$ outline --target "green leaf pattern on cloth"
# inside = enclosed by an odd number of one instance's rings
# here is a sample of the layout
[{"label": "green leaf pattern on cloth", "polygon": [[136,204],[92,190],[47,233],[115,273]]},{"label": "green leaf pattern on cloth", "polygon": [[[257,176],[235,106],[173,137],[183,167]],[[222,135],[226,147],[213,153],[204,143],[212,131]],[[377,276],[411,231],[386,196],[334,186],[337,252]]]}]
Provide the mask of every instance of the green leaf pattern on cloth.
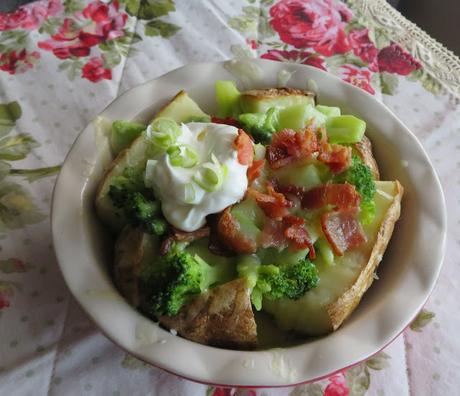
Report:
[{"label": "green leaf pattern on cloth", "polygon": [[435,313],[427,310],[423,308],[420,312],[412,322],[410,325],[410,329],[417,332],[421,332],[423,328],[427,325],[434,319],[435,315]]},{"label": "green leaf pattern on cloth", "polygon": [[[94,83],[112,79],[112,70],[122,63],[124,59],[135,53],[135,44],[144,38],[133,31],[136,20],[143,25],[145,37],[154,36],[169,38],[179,31],[180,27],[165,19],[176,10],[174,0],[125,0],[109,1],[93,0],[89,1],[75,0],[51,0],[47,6],[43,1],[19,8],[31,15],[24,20],[12,15],[9,19],[7,28],[3,30],[0,24],[0,71],[6,72],[12,75],[32,69],[40,60],[43,52],[48,51],[54,55],[59,63],[56,70],[66,72],[70,82],[79,77]],[[34,29],[40,37],[35,48],[29,36]]]},{"label": "green leaf pattern on cloth", "polygon": [[59,170],[61,166],[56,166],[33,169],[15,169],[9,162],[14,161],[23,160],[36,148],[40,146],[38,142],[29,134],[22,133],[17,135],[13,133],[16,122],[22,115],[22,110],[18,102],[12,102],[8,103],[0,104],[0,217],[0,235],[8,230],[21,228],[44,220],[46,216],[41,210],[33,201],[31,194],[22,185],[12,180],[17,176],[21,176],[31,183],[41,178],[56,174]]}]

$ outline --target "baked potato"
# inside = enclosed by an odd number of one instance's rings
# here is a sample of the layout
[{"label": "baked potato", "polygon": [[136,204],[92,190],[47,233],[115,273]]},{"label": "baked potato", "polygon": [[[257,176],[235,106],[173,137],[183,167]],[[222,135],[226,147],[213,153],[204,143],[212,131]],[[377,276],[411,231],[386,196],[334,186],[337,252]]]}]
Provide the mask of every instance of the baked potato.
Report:
[{"label": "baked potato", "polygon": [[[375,206],[376,211],[372,221],[363,225],[365,243],[327,262],[321,250],[314,263],[319,273],[319,282],[299,298],[263,298],[263,309],[273,317],[279,328],[310,336],[321,335],[336,330],[353,311],[373,281],[375,272],[390,239],[395,223],[399,218],[403,188],[398,181],[379,182],[379,170],[373,154],[370,140],[365,135],[359,142],[351,144],[352,150],[368,168],[368,178],[376,180]],[[257,326],[253,311],[254,301],[250,299],[254,285],[244,278],[236,278],[231,281],[211,287],[202,293],[194,295],[173,315],[155,314],[163,327],[176,330],[178,334],[190,340],[209,345],[240,349],[251,349],[257,347]],[[129,302],[136,308],[143,310],[140,283],[142,268],[158,259],[158,255],[166,253],[161,248],[161,238],[147,234],[140,229],[127,225],[122,211],[114,207],[108,193],[110,187],[118,177],[124,176],[127,170],[135,173],[144,171],[148,155],[144,136],[140,136],[116,157],[110,166],[99,186],[96,198],[96,209],[101,220],[119,235],[115,248],[114,276],[117,287]],[[288,109],[283,116],[291,114],[290,109],[315,104],[315,95],[307,91],[289,88],[270,88],[237,92],[238,108],[246,113],[263,113],[274,107]],[[315,156],[270,170],[270,176],[282,184],[293,185],[305,191],[330,183],[341,183],[320,158]],[[252,190],[253,196],[226,208],[238,222],[238,231],[252,238],[255,246],[266,224],[266,211],[257,199],[267,199]],[[276,251],[265,246],[260,263],[264,264],[290,265],[304,259],[315,242],[325,241],[321,230],[315,229],[313,217],[305,217],[312,223],[305,226],[312,237],[310,245],[294,252],[286,248]],[[166,117],[179,122],[195,119],[210,118],[182,90],[170,102],[163,106],[155,118]],[[211,244],[209,250],[207,237],[201,240],[203,246],[196,250],[198,245],[190,245],[191,252],[212,265],[217,260],[213,253],[232,254],[230,240],[217,236],[220,241],[216,245],[211,234]],[[184,234],[181,230],[173,229],[162,240]],[[238,255],[221,259],[237,265]],[[308,111],[298,117],[304,129]],[[265,169],[258,188],[269,180]]]}]

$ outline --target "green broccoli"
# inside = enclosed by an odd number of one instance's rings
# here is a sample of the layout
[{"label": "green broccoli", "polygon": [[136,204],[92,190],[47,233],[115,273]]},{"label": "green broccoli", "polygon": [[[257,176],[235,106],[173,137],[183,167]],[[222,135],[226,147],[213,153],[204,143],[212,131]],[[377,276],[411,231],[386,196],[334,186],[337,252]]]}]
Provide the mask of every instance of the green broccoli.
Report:
[{"label": "green broccoli", "polygon": [[257,143],[269,144],[271,140],[273,132],[276,132],[278,124],[278,114],[279,112],[277,108],[271,106],[266,113],[248,113],[242,114],[238,116],[238,120],[242,125],[244,129],[252,135]]},{"label": "green broccoli", "polygon": [[146,125],[139,123],[130,121],[122,120],[115,120],[112,125],[112,129],[110,137],[110,142],[112,150],[114,154],[118,154],[122,150],[130,145],[132,141],[136,139],[146,128]]},{"label": "green broccoli", "polygon": [[216,283],[224,283],[230,280],[234,277],[234,269],[231,265],[224,263],[211,266],[197,255],[193,255],[187,252],[182,245],[176,244],[172,246],[167,254],[145,268],[140,275],[142,294],[144,295],[143,308],[148,315],[157,316],[163,315],[172,316],[177,314],[184,303],[188,301],[191,296],[201,293]]},{"label": "green broccoli", "polygon": [[136,191],[131,191],[115,185],[111,185],[109,191],[109,195],[115,207],[122,209],[125,217],[128,223],[136,227],[140,227],[144,231],[150,234],[161,235],[165,234],[168,228],[168,225],[166,221],[162,216],[159,202],[156,200],[150,199],[140,192]]},{"label": "green broccoli", "polygon": [[357,155],[353,155],[351,166],[342,174],[338,176],[338,181],[343,182],[347,182],[355,186],[361,197],[361,201],[360,208],[361,208],[360,219],[363,224],[369,224],[372,222],[375,215],[375,203],[374,196],[376,189],[374,177],[369,166],[365,165]]},{"label": "green broccoli", "polygon": [[274,300],[285,298],[296,300],[303,296],[309,290],[317,286],[319,279],[317,268],[312,262],[305,258],[300,260],[293,264],[286,264],[278,266],[274,265],[262,265],[256,256],[246,256],[237,266],[237,271],[240,277],[247,278],[248,286],[252,289],[251,296],[252,305],[259,311],[262,307],[262,302],[263,298]]}]

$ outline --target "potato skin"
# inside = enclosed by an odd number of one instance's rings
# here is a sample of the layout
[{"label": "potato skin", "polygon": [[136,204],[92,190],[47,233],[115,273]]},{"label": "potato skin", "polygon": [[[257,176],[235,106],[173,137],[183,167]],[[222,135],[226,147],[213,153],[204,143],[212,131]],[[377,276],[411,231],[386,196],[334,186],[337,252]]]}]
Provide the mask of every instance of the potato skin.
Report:
[{"label": "potato skin", "polygon": [[159,318],[160,323],[170,329],[174,329],[183,337],[193,341],[208,345],[239,349],[254,349],[257,345],[257,329],[250,298],[250,292],[244,279],[237,279],[230,282],[217,286],[198,296],[188,304],[182,307],[178,315],[171,317],[164,316]]},{"label": "potato skin", "polygon": [[359,142],[354,144],[353,147],[357,152],[360,157],[365,164],[370,167],[371,170],[375,179],[376,180],[380,180],[380,176],[378,166],[373,155],[372,150],[372,146],[371,142],[365,134]]},{"label": "potato skin", "polygon": [[374,273],[384,253],[392,235],[396,221],[399,219],[401,207],[401,201],[403,193],[403,188],[399,181],[395,181],[396,185],[396,194],[392,203],[387,212],[386,217],[380,227],[376,241],[374,245],[369,259],[367,264],[363,269],[352,286],[335,301],[327,306],[326,309],[331,321],[333,330],[336,330],[358,305],[363,295],[371,285],[374,279]]},{"label": "potato skin", "polygon": [[[251,349],[257,347],[257,330],[250,298],[250,292],[244,279],[238,279],[215,287],[204,293],[197,296],[186,305],[182,307],[178,315],[171,317],[164,316],[160,318],[160,323],[167,328],[173,328],[183,337],[203,344],[240,349]],[[139,285],[138,281],[139,273],[144,263],[155,259],[159,249],[152,236],[138,229],[126,226],[121,233],[116,243],[115,253],[114,277],[116,286],[131,305],[138,308],[140,303]]]},{"label": "potato skin", "polygon": [[138,307],[140,303],[140,298],[138,282],[139,273],[144,262],[155,258],[156,251],[158,248],[155,244],[154,237],[145,233],[139,229],[129,226],[125,226],[116,241],[115,250],[114,268],[113,270],[115,283],[117,287],[132,306]]},{"label": "potato skin", "polygon": [[273,98],[283,96],[291,96],[295,95],[308,96],[314,97],[315,96],[312,92],[295,88],[282,87],[280,88],[256,89],[244,91],[242,94],[244,96],[252,97],[260,99],[265,98]]}]

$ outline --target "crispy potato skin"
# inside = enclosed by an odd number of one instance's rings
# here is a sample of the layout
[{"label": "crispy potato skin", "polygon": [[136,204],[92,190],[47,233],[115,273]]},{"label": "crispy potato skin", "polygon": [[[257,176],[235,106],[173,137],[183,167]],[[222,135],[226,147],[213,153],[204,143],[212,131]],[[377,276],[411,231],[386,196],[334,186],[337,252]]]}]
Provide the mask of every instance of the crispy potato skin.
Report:
[{"label": "crispy potato skin", "polygon": [[369,166],[374,176],[375,180],[380,180],[380,176],[378,166],[373,155],[372,150],[372,146],[371,142],[368,137],[364,135],[361,141],[353,145],[353,146],[365,164]]},{"label": "crispy potato skin", "polygon": [[161,324],[170,329],[174,329],[183,337],[199,343],[221,347],[241,349],[254,349],[257,345],[257,330],[251,303],[249,290],[244,279],[237,279],[216,287],[198,296],[182,308],[178,315],[171,317],[164,316],[159,319]]},{"label": "crispy potato skin", "polygon": [[294,88],[283,87],[279,88],[258,89],[243,91],[242,95],[260,99],[263,98],[273,98],[282,96],[301,95],[314,97],[315,96],[312,92],[305,90],[298,89]]},{"label": "crispy potato skin", "polygon": [[396,194],[392,204],[388,210],[386,217],[380,227],[376,242],[374,245],[368,262],[361,272],[353,285],[334,302],[330,304],[326,308],[331,321],[333,330],[336,330],[358,305],[363,295],[370,286],[374,279],[373,275],[384,253],[389,242],[394,229],[394,226],[400,215],[401,205],[401,201],[403,194],[403,186],[396,180]]},{"label": "crispy potato skin", "polygon": [[114,275],[115,284],[129,303],[135,307],[139,305],[140,299],[138,285],[138,277],[142,262],[145,255],[146,246],[148,235],[137,229],[126,226],[121,233],[116,243],[115,248]]},{"label": "crispy potato skin", "polygon": [[[230,282],[214,287],[207,292],[197,296],[180,310],[179,314],[173,317],[160,317],[160,323],[166,327],[176,329],[181,336],[203,344],[240,349],[251,349],[257,347],[257,330],[250,298],[250,293],[245,280],[237,279]],[[115,284],[129,303],[135,307],[139,307],[140,299],[138,283],[138,277],[142,264],[147,260],[155,260],[155,253],[151,245],[151,237],[138,229],[126,226],[120,235],[116,243],[114,272]]]}]

